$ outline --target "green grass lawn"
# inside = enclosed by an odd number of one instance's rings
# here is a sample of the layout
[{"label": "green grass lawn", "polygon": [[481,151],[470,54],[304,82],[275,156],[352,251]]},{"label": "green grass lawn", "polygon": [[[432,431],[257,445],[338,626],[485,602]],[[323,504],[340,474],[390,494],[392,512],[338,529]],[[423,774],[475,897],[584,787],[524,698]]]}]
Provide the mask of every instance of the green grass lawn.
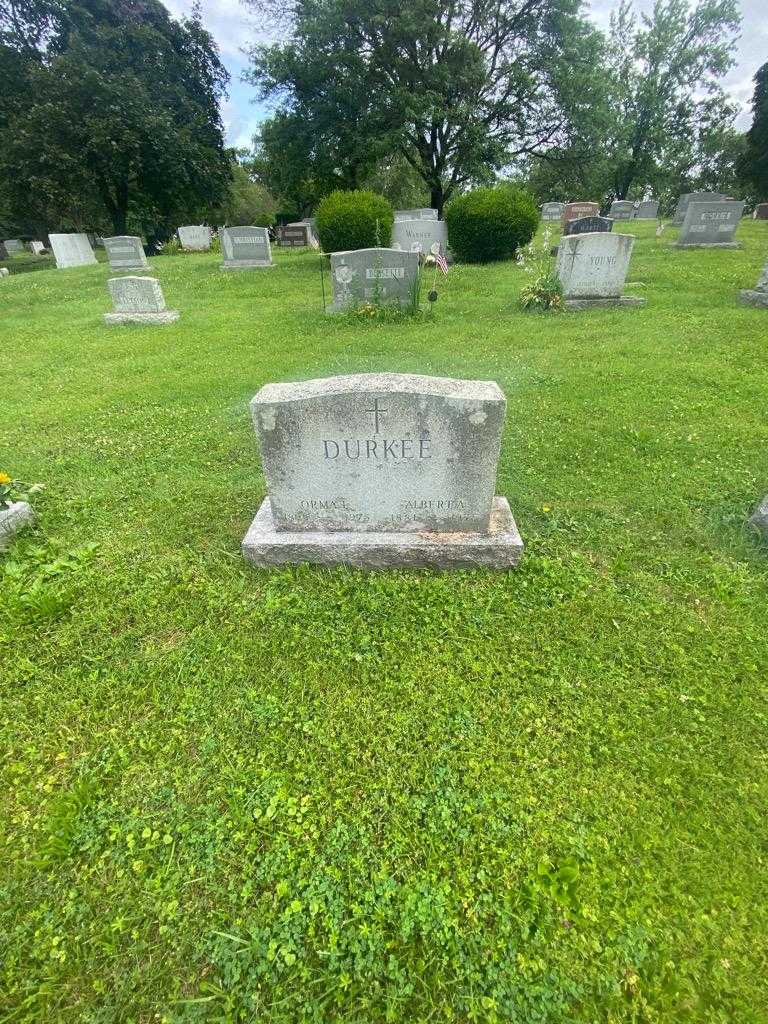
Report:
[{"label": "green grass lawn", "polygon": [[[672,229],[656,241],[653,223],[623,227],[639,235],[626,292],[647,297],[645,309],[535,315],[515,307],[525,274],[512,263],[451,269],[433,316],[382,326],[323,316],[316,254],[275,250],[276,270],[224,274],[214,254],[151,259],[178,324],[164,327],[106,327],[108,266],[19,274],[0,282],[0,471],[48,486],[38,502],[41,523],[0,564],[0,733],[4,778],[0,808],[0,1022],[399,1022],[562,1024],[768,1021],[767,744],[768,550],[744,528],[745,517],[768,487],[768,312],[737,306],[738,288],[753,287],[768,251],[768,223],[743,223],[741,251],[674,251]],[[264,572],[244,564],[238,546],[266,491],[246,403],[265,382],[365,371],[397,371],[496,380],[509,399],[497,491],[508,498],[527,547],[518,571],[443,574],[291,568]]]}]

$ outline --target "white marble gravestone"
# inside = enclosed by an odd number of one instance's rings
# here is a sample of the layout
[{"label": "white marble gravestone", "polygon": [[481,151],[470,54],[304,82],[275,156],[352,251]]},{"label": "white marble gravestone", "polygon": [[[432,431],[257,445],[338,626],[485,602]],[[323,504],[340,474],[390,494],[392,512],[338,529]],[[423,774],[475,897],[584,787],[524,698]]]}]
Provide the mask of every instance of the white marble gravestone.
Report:
[{"label": "white marble gravestone", "polygon": [[447,222],[424,218],[424,219],[396,221],[393,226],[391,248],[422,254],[434,253],[433,245],[437,245],[441,254],[445,256],[447,252]]},{"label": "white marble gravestone", "polygon": [[103,244],[106,251],[111,269],[116,271],[135,270],[148,270],[148,264],[143,246],[140,238],[135,236],[115,236],[103,239]]},{"label": "white marble gravestone", "polygon": [[152,324],[168,324],[179,319],[179,311],[167,309],[160,284],[154,277],[127,276],[107,280],[114,307],[114,312],[105,314],[104,319],[107,324],[125,324],[129,323]]},{"label": "white marble gravestone", "polygon": [[98,263],[87,235],[83,233],[68,233],[66,234],[50,234],[49,239],[56,261],[57,269],[65,269]]},{"label": "white marble gravestone", "polygon": [[363,567],[408,566],[464,567],[479,566],[512,567],[519,559],[523,546],[506,500],[493,495],[506,405],[504,395],[494,382],[457,380],[402,374],[383,373],[353,375],[294,383],[265,385],[252,401],[251,409],[269,492],[243,541],[244,556],[259,565],[307,561],[322,564],[346,563]]},{"label": "white marble gravestone", "polygon": [[548,222],[561,221],[564,209],[564,204],[560,202],[550,201],[541,205],[541,217],[543,221]]},{"label": "white marble gravestone", "polygon": [[407,210],[398,210],[394,211],[394,222],[416,220],[438,220],[438,210],[431,208],[419,208]]},{"label": "white marble gravestone", "polygon": [[209,251],[211,247],[212,237],[211,228],[206,225],[188,225],[186,226],[180,226],[177,230],[178,237],[182,248],[187,251]]},{"label": "white marble gravestone", "polygon": [[740,292],[739,300],[742,305],[754,306],[768,308],[768,262],[766,262],[756,285],[754,289],[742,290]]},{"label": "white marble gravestone", "polygon": [[25,526],[30,525],[34,522],[35,518],[33,510],[29,503],[25,501],[16,501],[6,505],[0,503],[0,553],[8,549],[15,534]]},{"label": "white marble gravestone", "polygon": [[221,269],[243,269],[268,268],[273,266],[268,230],[264,227],[248,226],[236,226],[221,229],[219,233],[224,260]]},{"label": "white marble gravestone", "polygon": [[634,202],[629,200],[614,200],[611,205],[610,211],[608,215],[611,219],[620,220],[630,220],[635,218],[636,214],[636,206]]},{"label": "white marble gravestone", "polygon": [[24,252],[24,245],[19,239],[7,239],[3,242],[6,252],[10,255],[20,254]]},{"label": "white marble gravestone", "polygon": [[418,302],[419,262],[418,254],[414,252],[384,248],[373,248],[332,253],[330,259],[333,300],[328,312],[338,312],[364,303],[397,304],[403,307],[414,305]]},{"label": "white marble gravestone", "polygon": [[622,295],[635,238],[627,234],[601,232],[566,236],[562,238],[557,251],[556,272],[562,284],[566,308],[577,309],[605,306],[636,306],[645,304],[645,299]]},{"label": "white marble gravestone", "polygon": [[1,268],[0,269],[0,277],[4,278],[10,276],[10,271],[7,267],[3,267]]},{"label": "white marble gravestone", "polygon": [[714,247],[731,249],[740,247],[740,243],[734,241],[734,236],[743,214],[744,201],[721,200],[712,202],[692,202],[688,204],[678,240],[675,245],[682,248]]},{"label": "white marble gravestone", "polygon": [[45,246],[43,242],[38,240],[34,240],[29,242],[29,247],[32,254],[37,256],[43,254],[45,251]]}]

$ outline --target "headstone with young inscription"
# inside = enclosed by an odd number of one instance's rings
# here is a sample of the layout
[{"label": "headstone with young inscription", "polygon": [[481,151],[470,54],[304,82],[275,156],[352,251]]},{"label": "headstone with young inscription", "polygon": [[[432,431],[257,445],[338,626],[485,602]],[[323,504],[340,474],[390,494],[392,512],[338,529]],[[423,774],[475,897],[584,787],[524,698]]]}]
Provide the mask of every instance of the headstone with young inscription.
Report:
[{"label": "headstone with young inscription", "polygon": [[599,216],[589,216],[566,222],[563,235],[567,236],[573,234],[582,234],[594,232],[611,232],[613,228],[614,223],[613,219]]},{"label": "headstone with young inscription", "polygon": [[242,544],[245,557],[261,567],[286,563],[347,564],[363,567],[512,567],[519,560],[523,545],[506,499],[495,496],[496,474],[506,407],[505,397],[495,382],[468,381],[392,373],[351,375],[303,382],[265,385],[250,403],[268,492]]},{"label": "headstone with young inscription", "polygon": [[548,222],[561,221],[564,208],[564,203],[552,201],[542,204],[541,211],[541,217],[543,222]]},{"label": "headstone with young inscription", "polygon": [[178,237],[182,248],[186,251],[193,251],[198,252],[210,250],[212,242],[212,232],[210,227],[206,225],[188,225],[186,226],[180,226],[177,230]]},{"label": "headstone with young inscription", "polygon": [[711,248],[737,248],[741,245],[733,239],[742,216],[744,205],[743,201],[723,200],[711,202],[692,202],[688,204],[678,240],[674,245],[684,248],[704,247]]},{"label": "headstone with young inscription", "polygon": [[146,270],[148,266],[145,252],[140,238],[135,236],[115,236],[103,239],[103,243],[112,270],[119,271]]},{"label": "headstone with young inscription", "polygon": [[81,266],[97,264],[96,258],[87,235],[83,233],[67,233],[59,234],[55,233],[49,235],[50,244],[56,261],[57,269],[67,269]]},{"label": "headstone with young inscription", "polygon": [[447,225],[445,221],[424,218],[424,219],[396,221],[393,226],[391,248],[423,254],[435,253],[434,245],[438,247],[440,253],[445,256],[447,252]]},{"label": "headstone with young inscription", "polygon": [[584,217],[595,216],[599,215],[599,204],[595,202],[590,202],[580,201],[566,204],[563,209],[562,220],[563,230],[569,221]]},{"label": "headstone with young inscription", "polygon": [[626,306],[637,306],[645,304],[645,299],[622,295],[635,239],[633,235],[603,232],[585,234],[565,236],[561,239],[557,252],[556,272],[562,284],[565,307],[571,309],[587,309],[595,307]]},{"label": "headstone with young inscription", "polygon": [[438,213],[437,209],[431,208],[417,208],[408,210],[398,210],[394,211],[394,222],[416,220],[438,220]]},{"label": "headstone with young inscription", "polygon": [[114,312],[105,314],[104,318],[106,323],[111,325],[132,323],[147,324],[169,324],[179,319],[178,310],[168,310],[159,282],[155,278],[138,276],[126,276],[108,280],[108,288],[113,301]]},{"label": "headstone with young inscription", "polygon": [[329,308],[329,312],[337,312],[367,303],[408,307],[418,302],[419,268],[419,253],[388,248],[372,248],[332,253],[330,259],[333,301]]},{"label": "headstone with young inscription", "polygon": [[616,220],[630,220],[635,218],[636,212],[636,206],[634,202],[629,200],[614,200],[611,205],[609,213],[609,217]]},{"label": "headstone with young inscription", "polygon": [[756,285],[754,289],[741,290],[739,300],[742,305],[746,305],[759,307],[768,308],[768,262],[766,262]]},{"label": "headstone with young inscription", "polygon": [[219,235],[224,259],[220,269],[229,270],[247,270],[273,267],[269,234],[267,228],[254,226],[234,226],[220,229]]}]

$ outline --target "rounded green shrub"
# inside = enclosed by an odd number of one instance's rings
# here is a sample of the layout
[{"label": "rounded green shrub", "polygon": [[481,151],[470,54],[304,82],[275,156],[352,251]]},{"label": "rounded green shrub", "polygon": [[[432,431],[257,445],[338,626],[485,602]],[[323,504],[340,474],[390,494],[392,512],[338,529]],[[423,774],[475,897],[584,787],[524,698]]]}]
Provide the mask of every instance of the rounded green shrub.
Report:
[{"label": "rounded green shrub", "polygon": [[448,244],[457,260],[465,262],[485,262],[510,258],[522,246],[528,244],[536,231],[539,215],[534,198],[524,190],[510,185],[503,185],[492,188],[481,188],[457,197],[446,207],[445,216],[448,232]]},{"label": "rounded green shrub", "polygon": [[389,247],[394,217],[391,205],[384,197],[369,191],[357,190],[353,191],[335,191],[323,199],[319,205],[316,214],[317,232],[323,251],[327,253],[380,246]]}]

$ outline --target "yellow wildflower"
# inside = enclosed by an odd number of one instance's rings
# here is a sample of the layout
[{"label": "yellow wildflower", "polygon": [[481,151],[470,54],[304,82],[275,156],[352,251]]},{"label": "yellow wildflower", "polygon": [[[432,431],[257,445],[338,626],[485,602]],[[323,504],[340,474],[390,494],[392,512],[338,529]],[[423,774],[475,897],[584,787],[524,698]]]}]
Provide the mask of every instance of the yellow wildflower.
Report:
[{"label": "yellow wildflower", "polygon": [[0,485],[5,484],[11,484],[11,477],[7,474],[3,472],[0,472]]}]

